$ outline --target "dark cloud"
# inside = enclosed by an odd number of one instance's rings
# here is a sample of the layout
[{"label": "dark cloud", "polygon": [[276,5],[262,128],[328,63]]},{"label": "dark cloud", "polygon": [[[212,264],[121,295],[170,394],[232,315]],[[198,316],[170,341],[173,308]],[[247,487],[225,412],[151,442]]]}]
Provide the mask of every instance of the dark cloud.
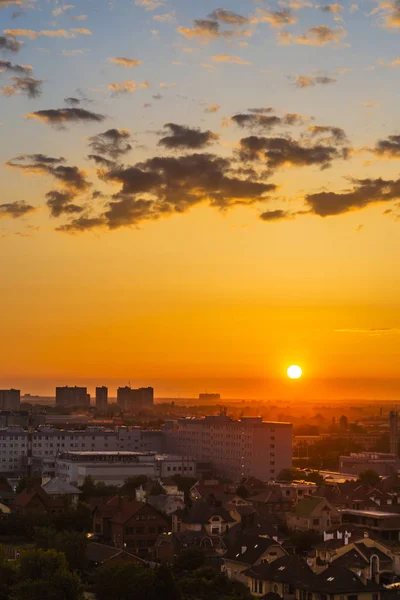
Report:
[{"label": "dark cloud", "polygon": [[[188,39],[198,38],[204,42],[206,42],[214,38],[233,38],[248,37],[252,34],[249,30],[237,29],[220,30],[220,23],[216,20],[209,18],[207,19],[195,19],[193,22],[194,26],[192,28],[182,27],[178,27],[177,31],[183,35]],[[239,23],[233,22],[241,15],[236,15],[236,19],[234,18],[235,13],[231,13],[223,9],[219,9],[220,12],[216,11],[219,15],[221,22],[236,27]],[[231,22],[227,23],[229,18],[231,18]]]},{"label": "dark cloud", "polygon": [[160,100],[164,97],[162,95],[158,93],[159,94],[152,95],[152,98],[155,100]]},{"label": "dark cloud", "polygon": [[106,131],[90,138],[89,139],[89,145],[96,155],[106,155],[115,160],[129,152],[132,148],[131,142],[132,140],[130,132],[124,129],[110,129]]},{"label": "dark cloud", "polygon": [[240,148],[239,155],[242,160],[266,160],[268,168],[273,169],[284,165],[301,166],[309,166],[314,165],[318,166],[322,169],[328,168],[334,159],[347,158],[348,153],[346,148],[339,149],[333,146],[318,144],[313,146],[309,145],[303,145],[299,142],[290,138],[277,137],[273,138],[252,136],[240,139]]},{"label": "dark cloud", "polygon": [[154,209],[154,203],[149,200],[137,199],[130,197],[126,197],[115,201],[111,201],[108,205],[108,209],[104,214],[107,224],[110,229],[114,229],[125,226],[131,226],[140,223],[141,221],[158,218],[162,214]]},{"label": "dark cloud", "polygon": [[0,217],[4,217],[17,218],[22,217],[29,213],[33,212],[36,210],[34,206],[28,204],[24,201],[13,201],[15,202],[0,204]]},{"label": "dark cloud", "polygon": [[254,131],[270,131],[273,127],[280,126],[285,126],[287,125],[294,126],[302,124],[307,120],[303,116],[296,113],[288,113],[282,117],[280,117],[273,115],[266,115],[259,112],[255,112],[255,108],[251,114],[237,114],[231,117],[231,120],[237,124],[240,128],[247,128]]},{"label": "dark cloud", "polygon": [[17,40],[16,39],[16,38],[12,36],[7,35],[5,36],[0,36],[0,51],[10,52],[15,53],[19,51],[24,44],[24,43]]},{"label": "dark cloud", "polygon": [[89,154],[88,157],[89,159],[94,161],[97,165],[104,167],[110,168],[115,165],[114,161],[112,161],[100,155],[94,154]]},{"label": "dark cloud", "polygon": [[326,5],[319,5],[316,7],[322,11],[322,12],[331,13],[335,13],[337,14],[343,11],[345,9],[339,4],[328,4]]},{"label": "dark cloud", "polygon": [[292,219],[294,214],[288,211],[277,209],[278,210],[274,210],[263,212],[260,216],[261,220],[270,222],[273,221],[285,220]]},{"label": "dark cloud", "polygon": [[100,122],[104,121],[106,117],[103,115],[80,108],[62,108],[58,109],[54,109],[40,110],[26,115],[26,118],[32,118],[43,122],[49,125],[62,126],[67,123],[72,122]]},{"label": "dark cloud", "polygon": [[348,142],[346,134],[342,128],[331,126],[320,126],[317,125],[313,126],[308,126],[307,133],[310,138],[314,138],[318,136],[322,136],[327,135],[328,137],[324,139],[325,144],[327,142],[340,145]]},{"label": "dark cloud", "polygon": [[213,11],[207,18],[222,22],[229,25],[236,26],[240,26],[248,23],[249,21],[247,18],[232,11],[222,8],[218,8]]},{"label": "dark cloud", "polygon": [[75,107],[79,106],[82,100],[74,97],[68,97],[64,99],[64,101],[68,106]]},{"label": "dark cloud", "polygon": [[249,107],[248,112],[256,114],[267,114],[273,112],[273,108],[269,106],[268,107],[254,108],[250,108]]},{"label": "dark cloud", "polygon": [[5,71],[22,74],[23,73],[28,73],[32,72],[32,66],[28,65],[25,65],[13,64],[9,61],[5,60],[0,60],[0,72]]},{"label": "dark cloud", "polygon": [[378,141],[375,146],[372,150],[375,154],[379,156],[383,156],[389,158],[400,158],[400,135],[390,135],[386,139]]},{"label": "dark cloud", "polygon": [[75,197],[75,193],[68,191],[51,190],[46,195],[46,203],[50,210],[50,214],[54,217],[58,217],[64,214],[70,214],[68,215],[79,213],[83,211],[83,208],[73,203],[72,201]]},{"label": "dark cloud", "polygon": [[337,79],[331,77],[325,76],[313,76],[301,75],[297,75],[293,77],[294,81],[294,85],[298,88],[302,89],[313,86],[318,85],[324,85],[331,84],[337,82]]},{"label": "dark cloud", "polygon": [[70,233],[75,233],[87,231],[96,228],[100,226],[105,225],[105,220],[101,217],[93,217],[81,216],[68,223],[58,227],[55,229],[58,231]]},{"label": "dark cloud", "polygon": [[339,193],[333,192],[322,192],[306,195],[305,200],[307,204],[315,214],[323,217],[335,215],[361,209],[371,204],[376,203],[388,202],[400,199],[400,179],[396,180],[384,180],[380,178],[376,179],[355,179],[351,180],[353,187],[348,191]]},{"label": "dark cloud", "polygon": [[281,124],[281,119],[276,116],[271,116],[255,113],[250,114],[237,114],[232,116],[231,119],[235,124],[242,128],[248,127],[249,129],[258,130],[262,130],[269,131],[274,127]]},{"label": "dark cloud", "polygon": [[169,149],[202,149],[213,143],[218,139],[218,135],[217,135],[211,131],[202,131],[198,128],[192,128],[172,123],[165,124],[165,128],[169,129],[170,134],[160,139],[159,144]]},{"label": "dark cloud", "polygon": [[42,92],[42,87],[43,81],[30,76],[14,76],[9,78],[9,84],[4,85],[0,90],[1,93],[6,96],[11,97],[18,94],[25,94],[29,98],[36,98],[40,96]]},{"label": "dark cloud", "polygon": [[[30,168],[25,165],[29,164],[33,165],[37,165],[39,163],[45,165],[56,165],[65,162],[65,159],[62,157],[57,158],[48,156],[41,153],[36,153],[34,154],[24,155],[20,155],[13,159],[13,161],[9,161],[9,165],[15,162],[26,163],[22,168]],[[18,166],[13,164],[10,166]]]}]

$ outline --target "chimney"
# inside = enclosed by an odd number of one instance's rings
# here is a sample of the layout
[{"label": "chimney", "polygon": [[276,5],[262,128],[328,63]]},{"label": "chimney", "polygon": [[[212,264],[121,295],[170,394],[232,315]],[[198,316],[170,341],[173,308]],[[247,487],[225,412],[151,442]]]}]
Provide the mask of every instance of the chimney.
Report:
[{"label": "chimney", "polygon": [[244,554],[246,552],[247,548],[247,546],[242,546],[241,549],[241,554]]}]

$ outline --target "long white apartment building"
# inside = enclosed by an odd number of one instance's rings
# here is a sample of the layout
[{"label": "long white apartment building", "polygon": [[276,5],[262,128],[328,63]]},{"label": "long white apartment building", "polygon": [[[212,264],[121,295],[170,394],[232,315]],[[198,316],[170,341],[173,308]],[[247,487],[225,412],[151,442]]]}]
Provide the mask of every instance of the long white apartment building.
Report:
[{"label": "long white apartment building", "polygon": [[[45,471],[54,469],[56,456],[61,452],[72,451],[127,451],[138,452],[143,449],[142,433],[139,427],[121,427],[115,430],[100,428],[88,428],[84,430],[55,429],[48,427],[41,427],[33,431],[31,440],[33,465],[35,469]],[[10,427],[5,429],[0,429],[0,474],[24,474],[26,469],[28,454],[28,430]]]},{"label": "long white apartment building", "polygon": [[292,424],[281,422],[264,422],[261,417],[249,418],[243,418],[235,420],[223,414],[219,416],[207,416],[203,418],[185,418],[167,422],[164,429],[165,443],[166,452],[181,455],[193,456],[196,460],[212,462],[218,474],[237,480],[245,476],[253,476],[264,481],[275,479],[281,470],[292,466]]},{"label": "long white apartment building", "polygon": [[94,482],[103,482],[109,485],[122,486],[127,478],[144,475],[152,479],[159,478],[163,479],[178,474],[193,477],[196,472],[196,461],[188,457],[169,455],[160,455],[154,452],[108,451],[69,451],[60,453],[55,460],[55,471],[54,475],[67,482],[74,485],[82,485],[86,477],[90,476]]}]

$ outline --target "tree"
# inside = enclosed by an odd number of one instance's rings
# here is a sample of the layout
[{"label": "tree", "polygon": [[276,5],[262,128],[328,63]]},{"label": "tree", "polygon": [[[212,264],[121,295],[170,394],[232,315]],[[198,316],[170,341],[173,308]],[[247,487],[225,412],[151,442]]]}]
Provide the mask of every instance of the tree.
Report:
[{"label": "tree", "polygon": [[161,484],[157,481],[155,481],[152,485],[149,495],[154,496],[165,494],[165,491]]},{"label": "tree", "polygon": [[96,573],[95,578],[95,590],[97,600],[159,600],[162,596],[155,597],[155,576],[153,570],[131,563],[109,563],[99,568]]},{"label": "tree", "polygon": [[280,471],[277,477],[278,480],[283,481],[292,482],[295,478],[295,474],[296,470],[292,468],[285,468]]},{"label": "tree", "polygon": [[186,549],[179,554],[176,559],[175,564],[177,568],[182,570],[193,571],[203,566],[205,562],[205,556],[204,552],[199,548],[195,546]]},{"label": "tree", "polygon": [[7,560],[2,547],[0,547],[0,600],[8,600],[10,593],[11,587],[16,584],[17,579],[17,575],[16,570],[10,561]]},{"label": "tree", "polygon": [[67,567],[66,559],[64,554],[53,550],[44,551],[46,550],[39,549],[22,552],[21,554],[18,572],[18,583],[13,586],[11,596],[13,600],[82,600],[83,594],[81,583],[78,575],[69,571]]},{"label": "tree", "polygon": [[379,484],[380,480],[380,475],[375,471],[371,469],[367,469],[359,474],[359,478],[358,481],[364,485],[367,485],[373,487]]},{"label": "tree", "polygon": [[64,552],[69,568],[74,571],[84,571],[86,564],[86,551],[87,539],[86,534],[75,531],[63,531],[59,532],[52,528],[36,528],[34,536],[36,547],[46,550],[53,549],[59,552]]},{"label": "tree", "polygon": [[249,494],[249,493],[247,489],[244,485],[239,485],[236,490],[236,494],[242,498],[244,499],[248,498]]},{"label": "tree", "polygon": [[123,488],[122,487],[123,494],[130,496],[134,496],[137,489],[141,486],[145,485],[148,481],[148,477],[145,475],[138,475],[140,476],[131,477],[125,480]]},{"label": "tree", "polygon": [[20,478],[16,487],[16,492],[17,496],[19,494],[27,488],[34,485],[41,485],[42,482],[40,477],[33,477],[29,478],[26,476],[24,476]]},{"label": "tree", "polygon": [[180,600],[181,596],[180,592],[177,587],[171,571],[168,567],[162,565],[155,570],[154,583],[154,594],[156,599],[169,600]]}]

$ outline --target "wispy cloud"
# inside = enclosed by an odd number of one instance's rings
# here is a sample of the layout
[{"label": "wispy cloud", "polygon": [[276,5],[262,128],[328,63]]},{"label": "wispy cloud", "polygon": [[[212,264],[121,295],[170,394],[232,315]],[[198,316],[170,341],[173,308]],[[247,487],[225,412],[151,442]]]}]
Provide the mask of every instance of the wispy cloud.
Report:
[{"label": "wispy cloud", "polygon": [[251,65],[252,63],[248,61],[246,61],[240,57],[235,55],[225,54],[216,54],[218,55],[213,55],[211,58],[213,62],[218,63],[225,63],[241,65]]},{"label": "wispy cloud", "polygon": [[278,42],[282,45],[287,45],[296,44],[320,47],[328,45],[337,45],[346,37],[347,33],[343,27],[338,27],[334,29],[322,25],[311,28],[302,35],[294,36],[286,31],[278,33]]},{"label": "wispy cloud", "polygon": [[136,67],[143,63],[142,62],[141,60],[133,59],[125,57],[109,57],[108,61],[114,64],[128,68]]},{"label": "wispy cloud", "polygon": [[15,38],[22,37],[26,37],[32,40],[34,40],[40,37],[60,38],[64,38],[68,39],[77,37],[79,35],[91,35],[91,31],[85,28],[74,28],[67,30],[63,29],[53,30],[43,30],[37,31],[29,29],[9,29],[4,31],[5,34],[11,36]]}]

